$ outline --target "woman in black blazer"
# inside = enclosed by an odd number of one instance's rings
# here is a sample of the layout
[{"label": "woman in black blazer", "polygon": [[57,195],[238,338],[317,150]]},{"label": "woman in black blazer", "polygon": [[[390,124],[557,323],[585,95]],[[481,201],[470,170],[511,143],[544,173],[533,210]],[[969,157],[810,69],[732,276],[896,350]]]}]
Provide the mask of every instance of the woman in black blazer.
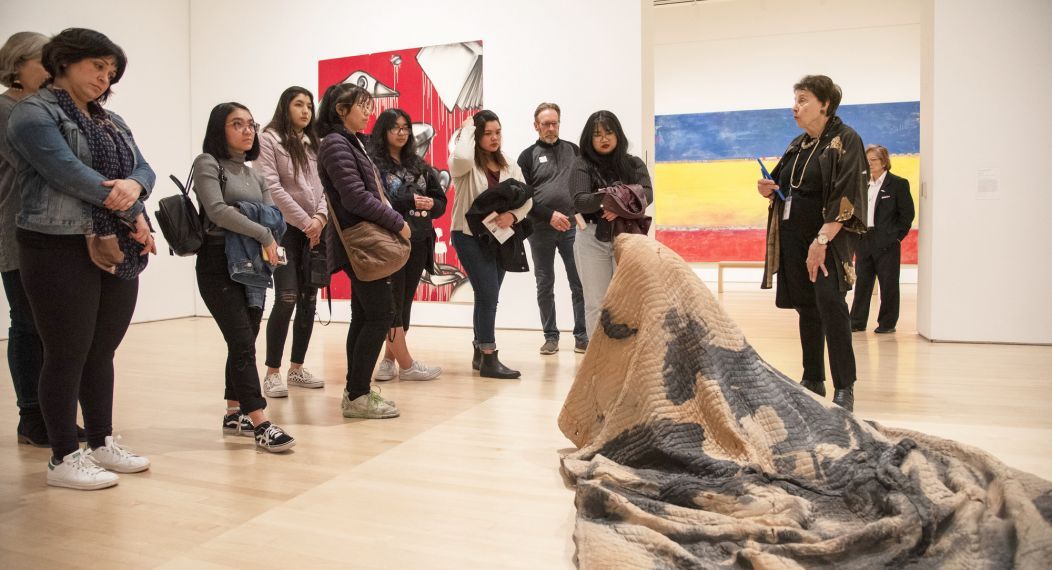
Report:
[{"label": "woman in black blazer", "polygon": [[883,145],[867,145],[866,153],[870,174],[868,220],[868,230],[861,238],[856,255],[856,269],[857,279],[851,311],[852,330],[857,332],[866,330],[874,281],[879,281],[881,299],[876,333],[894,333],[899,314],[899,279],[901,256],[901,241],[908,235],[915,215],[915,211],[908,180],[890,173],[891,165],[888,151]]}]

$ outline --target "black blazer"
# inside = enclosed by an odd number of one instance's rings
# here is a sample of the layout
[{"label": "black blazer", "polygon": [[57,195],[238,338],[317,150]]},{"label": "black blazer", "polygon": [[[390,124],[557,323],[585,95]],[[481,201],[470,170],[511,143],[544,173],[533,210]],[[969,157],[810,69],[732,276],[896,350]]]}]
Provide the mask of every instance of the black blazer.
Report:
[{"label": "black blazer", "polygon": [[883,249],[904,239],[908,234],[915,216],[915,209],[910,190],[909,181],[888,171],[876,200],[874,216],[874,229],[868,231],[864,238],[873,247],[877,249]]}]

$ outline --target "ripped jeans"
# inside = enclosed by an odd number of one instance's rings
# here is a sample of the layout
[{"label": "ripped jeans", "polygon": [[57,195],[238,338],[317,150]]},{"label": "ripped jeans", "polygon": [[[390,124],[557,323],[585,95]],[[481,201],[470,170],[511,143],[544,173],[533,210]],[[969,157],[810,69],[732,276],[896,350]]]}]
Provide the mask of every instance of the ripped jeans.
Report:
[{"label": "ripped jeans", "polygon": [[293,334],[290,361],[296,364],[303,364],[313,329],[318,289],[303,282],[310,259],[307,253],[309,240],[301,230],[289,225],[281,243],[285,249],[288,263],[275,269],[273,275],[275,296],[273,305],[266,329],[266,366],[273,368],[280,368],[290,323],[290,319],[295,311],[295,318],[292,324]]},{"label": "ripped jeans", "polygon": [[262,308],[252,308],[248,306],[243,285],[230,279],[223,242],[210,239],[198,253],[196,267],[197,281],[200,294],[223,335],[228,351],[225,369],[225,384],[224,399],[238,401],[243,414],[266,408],[266,402],[261,393],[259,376],[256,364],[255,341],[258,335],[263,312]]}]

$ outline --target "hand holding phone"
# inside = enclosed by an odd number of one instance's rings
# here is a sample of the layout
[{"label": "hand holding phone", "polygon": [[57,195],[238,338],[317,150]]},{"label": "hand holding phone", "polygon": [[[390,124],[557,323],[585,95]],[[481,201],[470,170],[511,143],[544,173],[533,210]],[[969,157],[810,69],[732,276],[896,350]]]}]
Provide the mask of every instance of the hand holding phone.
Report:
[{"label": "hand holding phone", "polygon": [[287,262],[286,249],[282,246],[277,246],[277,260],[276,265],[281,266],[286,265],[288,261]]},{"label": "hand holding phone", "polygon": [[[760,167],[762,176],[766,180],[773,180],[772,176],[770,175],[762,161],[757,157],[756,159]],[[778,187],[774,187],[773,190],[778,196],[778,197],[784,201],[785,197]]]}]

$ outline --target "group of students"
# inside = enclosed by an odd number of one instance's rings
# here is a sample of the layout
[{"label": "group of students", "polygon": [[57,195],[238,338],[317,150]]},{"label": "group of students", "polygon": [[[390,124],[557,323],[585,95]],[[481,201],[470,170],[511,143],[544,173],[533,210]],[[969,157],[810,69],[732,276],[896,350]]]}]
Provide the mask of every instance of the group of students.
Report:
[{"label": "group of students", "polygon": [[[287,397],[288,387],[321,388],[325,382],[303,367],[313,327],[318,286],[314,277],[321,262],[326,275],[343,271],[351,281],[351,319],[346,342],[347,374],[341,406],[344,417],[375,419],[398,417],[398,407],[372,387],[372,380],[433,380],[443,371],[414,359],[406,343],[413,298],[423,271],[433,271],[436,236],[432,222],[447,211],[446,194],[436,172],[416,152],[410,115],[397,108],[380,113],[369,138],[363,134],[373,113],[372,95],[355,84],[336,84],[327,89],[317,110],[309,90],[293,86],[283,91],[271,120],[262,130],[247,107],[230,101],[213,107],[192,176],[206,238],[195,259],[198,289],[226,342],[224,433],[252,437],[260,449],[279,453],[295,446],[295,438],[267,418],[267,397]],[[129,326],[138,294],[138,277],[157,250],[146,208],[156,178],[123,119],[102,106],[125,71],[128,59],[122,49],[98,31],[72,27],[51,38],[28,31],[13,35],[0,50],[0,79],[8,89],[0,97],[0,262],[12,317],[8,355],[20,410],[18,441],[51,449],[47,484],[84,490],[115,486],[119,474],[146,471],[151,463],[113,438],[114,354]],[[534,189],[526,185],[520,167],[503,153],[500,119],[485,109],[463,123],[448,165],[456,193],[451,208],[451,240],[474,291],[472,366],[485,378],[518,378],[520,374],[499,361],[494,331],[498,296],[509,261],[472,221],[482,204],[497,204],[495,225],[514,230],[518,246],[529,234]],[[617,116],[602,110],[589,117],[572,161],[558,177],[568,209],[537,208],[559,232],[575,231],[566,220],[583,213],[584,227],[573,254],[582,269],[588,335],[596,325],[601,300],[614,270],[608,226],[617,216],[604,210],[596,192],[616,181],[639,185],[652,202],[651,182],[642,161],[627,154],[627,141]],[[365,221],[402,235],[412,244],[408,262],[392,276],[366,281],[356,275],[337,231]],[[265,304],[259,277],[272,281],[275,295],[266,330],[266,371],[261,382],[254,352]],[[282,359],[293,312],[291,362],[283,379]],[[557,140],[559,107],[545,103],[534,117],[553,110]],[[577,346],[587,345],[587,335],[576,327]],[[84,415],[84,430],[76,424],[78,402]]]}]

